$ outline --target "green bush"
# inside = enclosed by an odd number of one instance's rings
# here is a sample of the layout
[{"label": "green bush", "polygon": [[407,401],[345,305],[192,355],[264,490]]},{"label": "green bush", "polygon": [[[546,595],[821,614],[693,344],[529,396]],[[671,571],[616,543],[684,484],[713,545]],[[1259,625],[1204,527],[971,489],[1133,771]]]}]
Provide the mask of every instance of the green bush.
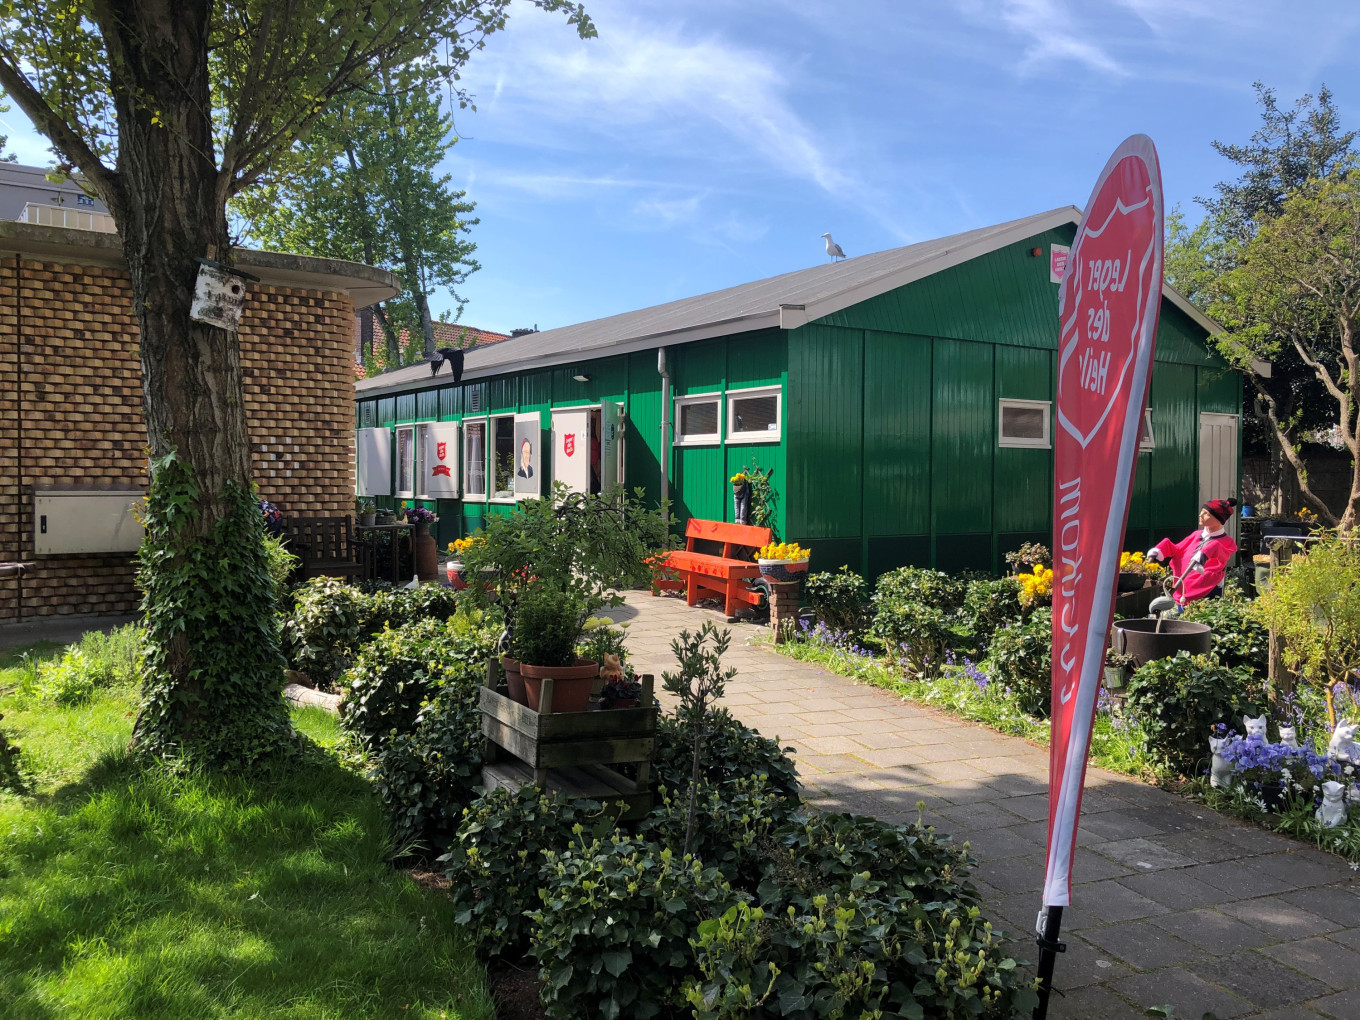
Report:
[{"label": "green bush", "polygon": [[1248,668],[1223,666],[1208,656],[1191,656],[1182,651],[1173,657],[1150,661],[1135,671],[1129,683],[1126,709],[1138,717],[1152,754],[1189,777],[1201,772],[1209,757],[1208,741],[1214,724],[1225,723],[1231,726],[1244,715],[1256,716],[1262,712],[1266,697],[1262,683]]},{"label": "green bush", "polygon": [[[792,748],[781,748],[777,741],[762,736],[755,730],[740,723],[724,707],[707,712],[701,764],[701,779],[719,788],[729,788],[756,776],[767,777],[773,792],[796,805],[801,791],[795,764],[786,752],[792,752]],[[658,721],[657,748],[652,771],[654,785],[676,790],[687,789],[691,781],[693,744],[691,723],[663,713]]]},{"label": "green bush", "polygon": [[1026,611],[1019,601],[1020,585],[1014,577],[1008,576],[1003,578],[972,580],[967,583],[961,614],[963,622],[970,632],[975,648],[985,649],[998,629],[1005,626],[1022,623],[1026,616]]},{"label": "green bush", "polygon": [[478,799],[463,811],[450,851],[438,860],[444,863],[459,924],[466,927],[484,958],[521,953],[528,948],[529,925],[526,914],[537,907],[545,851],[562,851],[571,846],[584,846],[588,840],[607,838],[616,827],[620,807],[570,798],[527,784],[514,793],[502,787]]},{"label": "green bush", "polygon": [[1026,622],[1003,625],[992,634],[985,668],[993,681],[1009,687],[1021,711],[1045,717],[1050,712],[1051,686],[1052,607],[1039,607]]},{"label": "green bush", "polygon": [[60,658],[32,665],[20,685],[20,694],[64,706],[84,704],[97,690],[134,684],[140,680],[145,630],[138,624],[128,624],[106,633],[95,629],[84,634],[79,642],[67,646]]},{"label": "green bush", "polygon": [[519,593],[515,608],[515,623],[510,640],[510,654],[523,663],[546,667],[575,666],[577,641],[589,615],[589,609],[585,600],[571,592],[552,589],[544,583],[529,586]]},{"label": "green bush", "polygon": [[878,580],[872,600],[873,613],[872,634],[882,641],[890,658],[902,660],[910,671],[925,677],[935,676],[944,662],[947,651],[969,638],[959,614],[966,595],[966,583],[935,569],[904,567],[882,575]]},{"label": "green bush", "polygon": [[[722,788],[701,780],[696,806],[692,853],[708,865],[717,866],[732,885],[753,889],[760,883],[773,831],[791,812],[794,806],[771,787],[768,776],[759,775],[740,779]],[[687,830],[689,801],[687,794],[663,786],[658,792],[656,805],[637,827],[637,835],[661,846],[683,847]]]},{"label": "green bush", "polygon": [[342,703],[342,725],[366,751],[374,752],[391,736],[411,733],[421,709],[439,688],[450,682],[475,685],[483,680],[487,661],[493,650],[497,638],[478,611],[464,611],[445,621],[422,620],[394,630],[386,629],[365,646],[344,678],[348,691]]},{"label": "green bush", "polygon": [[276,600],[281,608],[287,610],[288,581],[300,558],[290,552],[283,538],[265,533],[263,540],[268,570],[274,585]]},{"label": "green bush", "polygon": [[867,598],[867,585],[862,575],[843,565],[839,571],[814,573],[809,575],[805,583],[805,596],[818,621],[833,631],[851,635],[858,634],[864,626],[865,610]]},{"label": "green bush", "polygon": [[356,586],[335,578],[317,577],[306,582],[293,590],[291,610],[282,623],[282,643],[289,665],[323,685],[333,685],[353,663],[361,647],[386,627],[395,629],[422,619],[444,620],[458,612],[457,594],[451,589],[438,585],[421,585],[412,590],[382,582],[369,582]]},{"label": "green bush", "polygon": [[1257,617],[1254,602],[1246,597],[1235,583],[1228,582],[1223,597],[1192,602],[1186,607],[1182,619],[1207,625],[1212,629],[1212,656],[1223,664],[1232,667],[1246,667],[1260,674],[1266,673],[1268,654],[1268,630]]},{"label": "green bush", "polygon": [[1262,622],[1274,628],[1283,639],[1285,663],[1315,687],[1325,689],[1349,680],[1360,665],[1360,551],[1347,541],[1318,542],[1274,572],[1269,586],[1255,604]]},{"label": "green bush", "polygon": [[[28,784],[21,761],[20,748],[10,742],[3,729],[0,729],[0,790],[16,794],[22,794],[28,791]],[[0,714],[1,721],[4,715]]]},{"label": "green bush", "polygon": [[673,851],[615,836],[605,841],[545,854],[539,910],[534,911],[531,949],[545,983],[541,995],[550,1015],[565,1020],[587,1017],[617,1020],[620,1016],[645,1020],[680,1002],[680,989],[694,965],[689,941],[703,920],[718,917],[745,895],[735,892],[718,870],[691,858],[680,858]]}]

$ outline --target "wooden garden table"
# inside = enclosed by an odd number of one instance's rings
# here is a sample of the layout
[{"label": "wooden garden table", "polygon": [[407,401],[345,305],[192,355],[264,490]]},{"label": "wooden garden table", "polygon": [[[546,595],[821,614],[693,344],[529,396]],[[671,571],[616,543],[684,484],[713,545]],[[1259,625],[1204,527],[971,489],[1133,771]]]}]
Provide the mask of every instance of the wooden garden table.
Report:
[{"label": "wooden garden table", "polygon": [[394,585],[402,583],[399,572],[399,542],[402,531],[414,529],[414,524],[407,522],[397,522],[392,524],[356,525],[355,529],[356,533],[369,532],[386,532],[390,534],[391,572],[391,580]]}]

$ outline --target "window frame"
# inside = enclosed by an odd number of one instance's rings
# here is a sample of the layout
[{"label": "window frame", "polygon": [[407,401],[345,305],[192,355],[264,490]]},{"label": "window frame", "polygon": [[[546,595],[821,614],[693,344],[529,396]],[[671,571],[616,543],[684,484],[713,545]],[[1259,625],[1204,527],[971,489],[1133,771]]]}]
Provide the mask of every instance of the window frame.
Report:
[{"label": "window frame", "polygon": [[[513,447],[514,425],[517,412],[505,412],[497,414],[487,414],[487,458],[488,462],[487,479],[487,503],[512,506],[518,501],[514,488]],[[508,419],[511,423],[510,431],[512,444],[512,455],[510,480],[511,484],[509,498],[496,498],[495,493],[495,422],[502,419]]]},{"label": "window frame", "polygon": [[[462,444],[463,474],[462,497],[463,501],[487,502],[490,490],[490,478],[487,470],[489,423],[486,415],[462,419],[460,423],[462,427]],[[483,449],[482,453],[483,489],[479,492],[473,492],[470,482],[470,472],[474,462],[467,449],[471,434],[470,425],[483,424]]]},{"label": "window frame", "polygon": [[[674,439],[672,445],[677,446],[709,446],[721,444],[723,435],[723,394],[720,390],[708,393],[684,395],[675,397],[673,416]],[[702,403],[714,403],[716,410],[716,427],[715,432],[687,435],[680,432],[681,408]]]},{"label": "window frame", "polygon": [[[726,442],[743,444],[756,443],[778,443],[782,441],[783,423],[782,385],[774,384],[726,391],[725,408],[726,420],[723,424]],[[745,432],[734,432],[732,423],[737,419],[733,407],[735,400],[771,395],[775,397],[775,413],[776,429]]]},{"label": "window frame", "polygon": [[[998,398],[997,439],[999,448],[1032,449],[1052,449],[1052,401],[1017,398]],[[1003,430],[1004,412],[1007,408],[1026,409],[1038,409],[1043,411],[1044,433],[1041,439],[1006,436]]]},{"label": "window frame", "polygon": [[[394,458],[395,478],[395,498],[416,499],[414,488],[416,467],[415,460],[416,426],[414,424],[398,425],[395,430],[396,454]],[[409,486],[403,487],[402,470],[409,465]],[[402,444],[403,433],[407,436],[406,456],[403,456]]]}]

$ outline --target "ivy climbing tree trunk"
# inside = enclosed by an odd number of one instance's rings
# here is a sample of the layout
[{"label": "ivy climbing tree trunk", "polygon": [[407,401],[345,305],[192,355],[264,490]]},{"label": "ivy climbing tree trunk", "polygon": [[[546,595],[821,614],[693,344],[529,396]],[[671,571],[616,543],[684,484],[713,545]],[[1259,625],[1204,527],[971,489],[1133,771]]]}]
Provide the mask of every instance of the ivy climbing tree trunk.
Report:
[{"label": "ivy climbing tree trunk", "polygon": [[250,447],[237,334],[190,318],[200,258],[229,262],[225,193],[215,163],[208,53],[211,4],[205,0],[165,0],[161,3],[99,4],[98,16],[110,56],[110,74],[119,131],[116,186],[103,188],[118,227],[130,276],[139,331],[145,419],[154,470],[141,578],[150,645],[146,694],[133,739],[156,752],[207,758],[270,754],[289,729],[272,584],[266,581],[260,515],[253,508]]}]

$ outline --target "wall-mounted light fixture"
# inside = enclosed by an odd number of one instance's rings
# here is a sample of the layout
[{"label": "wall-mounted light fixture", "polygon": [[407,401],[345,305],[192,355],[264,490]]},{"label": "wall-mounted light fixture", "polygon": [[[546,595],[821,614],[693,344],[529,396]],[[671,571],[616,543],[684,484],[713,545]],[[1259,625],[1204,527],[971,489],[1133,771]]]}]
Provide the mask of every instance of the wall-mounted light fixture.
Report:
[{"label": "wall-mounted light fixture", "polygon": [[573,376],[574,380],[581,383],[587,383],[591,381],[591,376],[586,373],[578,373]]},{"label": "wall-mounted light fixture", "polygon": [[1030,250],[1031,257],[1039,257],[1042,255],[1043,249],[1040,247],[1036,247]]}]

